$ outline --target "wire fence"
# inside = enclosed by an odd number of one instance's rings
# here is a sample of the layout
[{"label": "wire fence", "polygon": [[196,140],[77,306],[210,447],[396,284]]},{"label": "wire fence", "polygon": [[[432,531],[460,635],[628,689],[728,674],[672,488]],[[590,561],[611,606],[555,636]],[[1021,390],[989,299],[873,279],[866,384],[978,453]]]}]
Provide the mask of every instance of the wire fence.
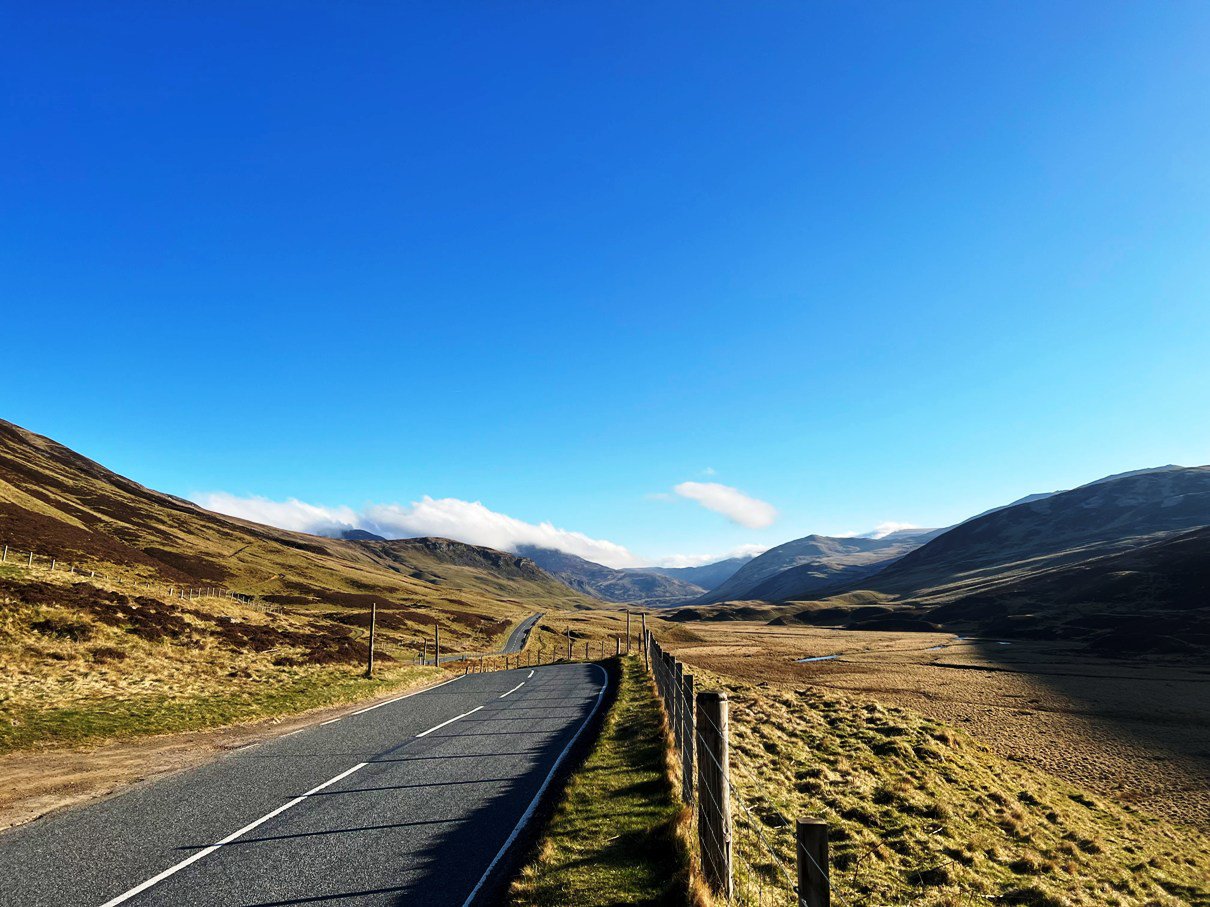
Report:
[{"label": "wire fence", "polygon": [[157,595],[161,598],[188,600],[203,598],[223,598],[238,601],[243,605],[264,611],[276,610],[276,606],[257,597],[232,590],[224,586],[194,586],[182,584],[168,584],[152,580],[134,579],[98,570],[95,565],[62,558],[56,555],[15,548],[3,543],[0,547],[0,566],[26,570],[31,574],[48,575],[77,578],[81,581],[101,581],[124,590]]},{"label": "wire fence", "polygon": [[846,907],[848,902],[831,887],[826,823],[804,816],[793,821],[772,810],[749,803],[742,787],[761,792],[767,786],[740,761],[731,758],[728,696],[715,691],[696,691],[694,677],[647,632],[642,639],[643,652],[668,722],[681,776],[681,798],[692,811],[697,845],[693,855],[697,870],[721,902],[750,907],[827,907],[833,902]]}]

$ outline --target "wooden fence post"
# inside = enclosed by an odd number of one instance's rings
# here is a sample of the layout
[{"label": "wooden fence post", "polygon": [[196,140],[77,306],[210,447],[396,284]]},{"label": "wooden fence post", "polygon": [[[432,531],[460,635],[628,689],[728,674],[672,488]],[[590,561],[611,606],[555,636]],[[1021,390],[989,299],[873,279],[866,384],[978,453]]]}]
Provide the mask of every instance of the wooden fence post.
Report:
[{"label": "wooden fence post", "polygon": [[796,832],[796,844],[798,875],[798,895],[800,907],[830,907],[828,826],[825,821],[815,818],[798,818]]},{"label": "wooden fence post", "polygon": [[626,641],[625,650],[627,655],[629,655],[631,650],[631,613],[628,608],[626,611]]},{"label": "wooden fence post", "polygon": [[729,789],[729,726],[728,701],[726,692],[702,691],[697,694],[698,774],[698,834],[704,874],[709,885],[717,895],[729,902],[734,895],[732,865],[732,828]]},{"label": "wooden fence post", "polygon": [[674,671],[670,685],[670,690],[674,704],[673,714],[672,718],[675,744],[678,750],[683,752],[684,708],[683,691],[684,685],[683,681],[684,667],[682,663],[674,660]]},{"label": "wooden fence post", "polygon": [[640,612],[641,628],[641,644],[645,670],[649,670],[649,650],[650,642],[648,638],[645,619],[645,612]]},{"label": "wooden fence post", "polygon": [[685,804],[692,805],[694,798],[694,764],[695,746],[694,675],[685,672],[681,691],[682,700],[685,705],[682,716],[681,753],[683,785],[682,798]]},{"label": "wooden fence post", "polygon": [[374,649],[376,633],[376,619],[377,603],[374,599],[371,604],[371,610],[369,630],[369,640],[366,672],[365,676],[372,679],[374,666]]}]

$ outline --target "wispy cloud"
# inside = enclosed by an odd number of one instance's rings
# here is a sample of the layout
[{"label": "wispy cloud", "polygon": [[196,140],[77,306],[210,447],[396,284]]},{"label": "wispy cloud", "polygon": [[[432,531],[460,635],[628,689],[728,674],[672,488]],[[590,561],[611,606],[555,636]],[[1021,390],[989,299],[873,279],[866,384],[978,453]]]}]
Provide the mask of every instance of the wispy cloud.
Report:
[{"label": "wispy cloud", "polygon": [[674,554],[659,559],[657,566],[666,567],[689,567],[700,566],[736,557],[746,556],[755,557],[767,551],[767,546],[752,544],[742,545],[722,554]]},{"label": "wispy cloud", "polygon": [[397,504],[371,504],[359,510],[345,506],[329,507],[296,500],[274,501],[260,496],[240,497],[222,491],[193,495],[194,501],[207,509],[291,530],[323,535],[336,535],[344,529],[359,528],[390,538],[441,536],[473,544],[511,551],[522,545],[533,545],[561,550],[611,567],[636,566],[645,563],[622,545],[559,528],[548,522],[531,523],[491,510],[482,503],[450,498],[435,499],[427,496],[406,506]]},{"label": "wispy cloud", "polygon": [[695,501],[705,508],[723,515],[732,521],[748,528],[763,528],[772,524],[777,516],[777,509],[767,502],[748,496],[736,488],[718,483],[687,481],[674,486],[674,490],[678,495]]},{"label": "wispy cloud", "polygon": [[866,534],[869,538],[880,539],[897,531],[922,528],[915,524],[903,522],[885,521],[876,526],[874,530]]}]

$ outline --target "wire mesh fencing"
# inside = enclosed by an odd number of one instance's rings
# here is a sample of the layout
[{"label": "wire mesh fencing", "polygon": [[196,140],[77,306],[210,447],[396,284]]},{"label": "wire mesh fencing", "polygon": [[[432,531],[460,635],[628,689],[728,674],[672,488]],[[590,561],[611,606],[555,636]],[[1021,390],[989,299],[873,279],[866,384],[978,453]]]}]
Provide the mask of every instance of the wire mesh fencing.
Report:
[{"label": "wire mesh fencing", "polygon": [[697,845],[693,855],[697,870],[720,902],[748,907],[828,907],[833,902],[846,907],[846,901],[830,885],[827,824],[818,819],[804,816],[793,821],[749,803],[742,787],[760,791],[764,785],[730,751],[729,701],[726,692],[697,690],[693,675],[658,643],[650,632],[642,638],[643,653],[669,724],[673,747],[680,767],[682,800],[692,811]]}]

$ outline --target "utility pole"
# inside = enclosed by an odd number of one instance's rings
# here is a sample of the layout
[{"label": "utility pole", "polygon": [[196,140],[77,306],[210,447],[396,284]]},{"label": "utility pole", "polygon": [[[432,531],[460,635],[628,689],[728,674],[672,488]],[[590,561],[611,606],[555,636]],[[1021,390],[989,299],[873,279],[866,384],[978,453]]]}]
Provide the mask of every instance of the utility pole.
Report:
[{"label": "utility pole", "polygon": [[376,619],[377,603],[375,599],[371,605],[371,610],[369,632],[369,645],[367,659],[366,678],[372,678],[374,666],[374,649],[376,633]]}]

